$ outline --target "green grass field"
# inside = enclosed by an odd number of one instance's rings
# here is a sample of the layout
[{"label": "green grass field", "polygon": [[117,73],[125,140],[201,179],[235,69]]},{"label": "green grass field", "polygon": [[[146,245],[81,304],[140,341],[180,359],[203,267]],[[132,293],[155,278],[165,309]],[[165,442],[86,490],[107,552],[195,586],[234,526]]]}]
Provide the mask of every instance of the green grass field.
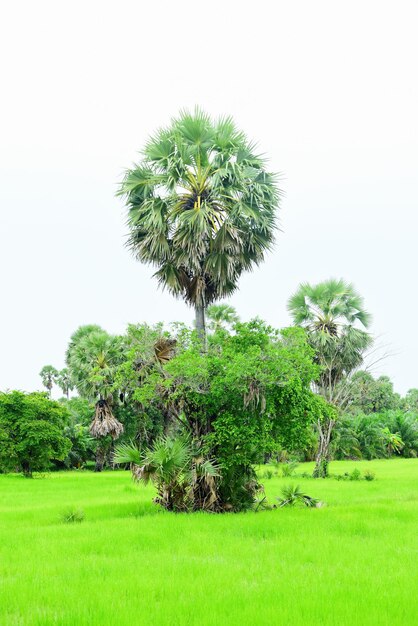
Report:
[{"label": "green grass field", "polygon": [[[375,625],[416,625],[418,616],[418,459],[365,462],[332,462],[331,471],[338,474],[356,467],[376,472],[374,482],[272,478],[265,481],[267,495],[272,499],[284,484],[299,483],[307,493],[327,502],[325,509],[284,509],[241,514],[172,514],[159,510],[152,502],[152,488],[134,486],[128,472],[108,472],[101,474],[86,472],[57,473],[29,480],[16,475],[0,475],[0,622],[2,626],[33,625],[45,626],[240,625]],[[59,516],[67,507],[83,508],[86,519],[78,524],[62,523]],[[309,471],[312,465],[300,465],[296,472]]]}]

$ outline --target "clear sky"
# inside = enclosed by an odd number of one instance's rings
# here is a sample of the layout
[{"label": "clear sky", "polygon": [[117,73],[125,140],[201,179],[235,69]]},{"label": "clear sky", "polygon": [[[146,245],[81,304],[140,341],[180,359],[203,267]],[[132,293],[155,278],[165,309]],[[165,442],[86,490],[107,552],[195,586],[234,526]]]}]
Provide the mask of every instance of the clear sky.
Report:
[{"label": "clear sky", "polygon": [[417,354],[418,266],[417,260],[418,159],[417,2],[400,0],[322,1],[166,1],[16,1],[3,4],[0,22],[1,86],[0,113],[0,254],[1,271],[0,388],[40,389],[39,371],[45,363],[61,367],[69,335],[81,324],[98,323],[110,332],[122,332],[128,322],[191,321],[193,313],[183,303],[158,290],[150,269],[134,261],[124,246],[124,208],[114,194],[124,168],[132,165],[148,135],[182,109],[199,105],[213,115],[232,114],[238,124],[269,158],[271,170],[282,172],[283,201],[277,247],[258,270],[242,278],[239,292],[230,300],[244,320],[258,315],[277,327],[289,324],[285,302],[301,281],[318,281],[334,276],[353,281],[374,318],[373,331],[394,355],[381,364],[379,372],[390,375],[401,393],[418,384]]}]

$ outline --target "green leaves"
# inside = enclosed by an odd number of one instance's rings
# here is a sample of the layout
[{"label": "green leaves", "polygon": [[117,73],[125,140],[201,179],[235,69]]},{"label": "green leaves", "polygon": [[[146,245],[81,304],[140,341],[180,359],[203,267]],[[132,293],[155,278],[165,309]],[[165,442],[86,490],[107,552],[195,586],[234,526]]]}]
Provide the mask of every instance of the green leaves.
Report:
[{"label": "green leaves", "polygon": [[280,508],[287,506],[291,506],[300,505],[305,506],[310,508],[319,506],[319,501],[301,491],[299,485],[296,486],[292,485],[287,485],[282,488],[282,497],[277,499],[279,503]]},{"label": "green leaves", "polygon": [[71,441],[62,434],[63,425],[68,416],[66,408],[60,403],[49,400],[44,393],[32,393],[28,394],[18,391],[14,391],[6,393],[0,393],[0,471],[14,471],[18,466],[28,477],[36,470],[45,470],[49,468],[51,460],[64,460],[71,447]]},{"label": "green leaves", "polygon": [[122,442],[117,445],[114,452],[113,457],[113,463],[118,464],[134,463],[140,465],[143,459],[140,451],[135,444],[131,441],[132,442]]}]

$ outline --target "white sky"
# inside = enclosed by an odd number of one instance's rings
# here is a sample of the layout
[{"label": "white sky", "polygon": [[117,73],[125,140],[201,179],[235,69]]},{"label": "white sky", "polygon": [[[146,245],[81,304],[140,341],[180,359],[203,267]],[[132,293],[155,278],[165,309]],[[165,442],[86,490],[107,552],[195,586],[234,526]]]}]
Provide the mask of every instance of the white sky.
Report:
[{"label": "white sky", "polygon": [[98,323],[110,332],[122,332],[128,322],[191,321],[192,313],[185,304],[158,290],[150,269],[134,261],[123,245],[125,232],[123,206],[113,195],[124,168],[132,164],[148,135],[184,107],[201,106],[213,115],[229,114],[269,157],[271,169],[283,173],[284,198],[276,250],[258,270],[242,278],[239,293],[230,300],[244,320],[258,315],[277,327],[289,324],[285,303],[300,282],[342,277],[354,282],[374,317],[373,332],[396,353],[379,368],[392,377],[399,392],[418,385],[416,313],[418,309],[417,242],[418,173],[417,2],[400,0],[231,2],[153,1],[13,1],[3,3],[0,18],[1,97],[0,102],[0,261],[1,265],[0,388],[40,389],[39,369],[47,362],[61,368],[69,335],[81,324]]}]

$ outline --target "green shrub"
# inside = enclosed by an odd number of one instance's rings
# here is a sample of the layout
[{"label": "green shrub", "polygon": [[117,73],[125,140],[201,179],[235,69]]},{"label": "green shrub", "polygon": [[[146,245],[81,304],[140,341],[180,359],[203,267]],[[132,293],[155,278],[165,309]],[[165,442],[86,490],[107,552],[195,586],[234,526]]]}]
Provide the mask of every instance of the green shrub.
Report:
[{"label": "green shrub", "polygon": [[299,465],[297,461],[293,460],[285,463],[281,465],[282,472],[282,476],[285,477],[289,477],[293,475],[295,471],[298,466]]},{"label": "green shrub", "polygon": [[60,518],[63,523],[81,523],[85,518],[84,510],[78,509],[69,508],[61,513]]},{"label": "green shrub", "polygon": [[267,469],[263,474],[263,478],[268,480],[272,479],[275,474],[275,472],[269,469]]},{"label": "green shrub", "polygon": [[316,507],[320,505],[320,501],[302,492],[298,486],[291,485],[287,485],[282,488],[282,498],[277,498],[279,503],[279,507],[300,505],[310,507]]},{"label": "green shrub", "polygon": [[368,481],[373,481],[375,478],[375,473],[369,470],[368,470],[364,472],[364,479]]},{"label": "green shrub", "polygon": [[352,481],[357,481],[361,479],[361,473],[359,469],[357,468],[355,468],[350,474],[349,476],[349,480]]}]

